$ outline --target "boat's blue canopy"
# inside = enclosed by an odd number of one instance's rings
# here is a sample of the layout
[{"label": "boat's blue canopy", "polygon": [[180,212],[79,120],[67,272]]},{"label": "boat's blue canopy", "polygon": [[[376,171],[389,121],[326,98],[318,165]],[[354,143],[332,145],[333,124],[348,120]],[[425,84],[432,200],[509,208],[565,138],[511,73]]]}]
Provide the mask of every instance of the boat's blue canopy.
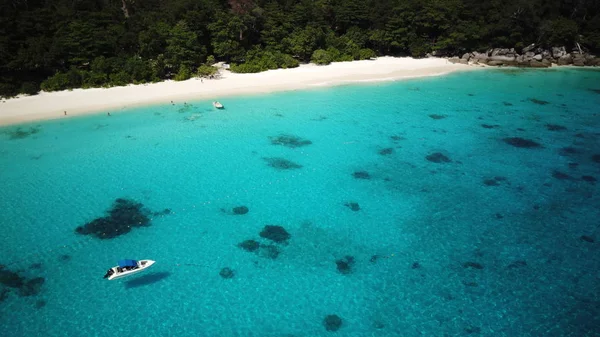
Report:
[{"label": "boat's blue canopy", "polygon": [[137,262],[136,260],[126,259],[124,260],[119,260],[118,263],[119,267],[133,267],[137,266]]}]

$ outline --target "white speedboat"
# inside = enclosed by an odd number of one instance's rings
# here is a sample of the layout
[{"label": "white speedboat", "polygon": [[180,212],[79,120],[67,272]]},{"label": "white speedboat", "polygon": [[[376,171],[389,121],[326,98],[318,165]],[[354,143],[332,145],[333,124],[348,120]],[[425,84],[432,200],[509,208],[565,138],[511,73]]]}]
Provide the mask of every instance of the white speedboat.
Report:
[{"label": "white speedboat", "polygon": [[218,109],[223,109],[224,107],[220,102],[216,101],[214,101],[213,104],[214,107]]},{"label": "white speedboat", "polygon": [[152,260],[129,260],[121,260],[118,262],[118,266],[113,267],[108,270],[104,276],[104,278],[111,280],[128,276],[138,273],[144,270],[153,265],[156,262]]}]

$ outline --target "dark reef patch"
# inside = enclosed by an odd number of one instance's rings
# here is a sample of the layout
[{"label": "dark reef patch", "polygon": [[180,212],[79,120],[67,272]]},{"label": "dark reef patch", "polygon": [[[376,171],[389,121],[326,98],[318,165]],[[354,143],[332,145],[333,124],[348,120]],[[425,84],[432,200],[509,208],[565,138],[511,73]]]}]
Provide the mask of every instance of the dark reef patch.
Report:
[{"label": "dark reef patch", "polygon": [[32,263],[29,268],[34,270],[38,270],[42,268],[42,263]]},{"label": "dark reef patch", "polygon": [[171,214],[172,211],[171,210],[167,208],[167,209],[162,210],[164,211],[154,212],[151,214],[154,216],[162,216]]},{"label": "dark reef patch", "polygon": [[269,157],[267,158],[263,158],[263,160],[265,160],[269,166],[279,170],[283,170],[296,169],[303,168],[301,167],[303,166],[283,158],[275,157]]},{"label": "dark reef patch", "polygon": [[[21,276],[16,272],[6,269],[2,266],[0,266],[0,284],[1,284],[8,288],[14,288],[20,296],[25,297],[36,295],[41,291],[41,288],[45,281],[44,277],[35,277],[31,279],[26,278]],[[8,294],[8,289],[4,289],[0,295],[0,297],[6,298]]]},{"label": "dark reef patch", "polygon": [[113,204],[112,208],[108,211],[106,216],[98,218],[75,229],[76,233],[84,235],[91,235],[101,239],[111,239],[130,232],[133,227],[141,227],[150,225],[150,216],[153,213],[147,209],[140,203],[130,200],[122,198],[117,198]]},{"label": "dark reef patch", "polygon": [[223,267],[219,273],[220,276],[225,279],[230,279],[234,277],[235,275],[235,271],[228,267]]},{"label": "dark reef patch", "polygon": [[349,208],[353,211],[355,211],[355,212],[360,210],[360,207],[358,203],[354,202],[348,202],[343,205]]},{"label": "dark reef patch", "polygon": [[72,257],[70,255],[66,254],[61,254],[63,255],[60,255],[58,259],[60,260],[58,261],[65,262],[70,261]]},{"label": "dark reef patch", "polygon": [[46,306],[47,302],[44,300],[37,300],[35,304],[35,308],[38,309],[40,309]]},{"label": "dark reef patch", "polygon": [[568,180],[572,179],[568,174],[555,170],[554,170],[552,174],[552,177],[559,180]]},{"label": "dark reef patch", "polygon": [[588,89],[588,90],[593,92],[597,94],[600,94],[600,89],[595,89],[592,88]]},{"label": "dark reef patch", "polygon": [[550,103],[550,102],[534,98],[528,98],[528,100],[536,104],[541,105],[546,105]]},{"label": "dark reef patch", "polygon": [[582,180],[593,184],[596,183],[597,179],[595,177],[587,175],[585,175],[581,177]]},{"label": "dark reef patch", "polygon": [[20,127],[17,128],[11,131],[6,132],[11,140],[22,139],[26,138],[32,135],[39,133],[42,130],[38,127],[31,127],[27,129],[24,129]]},{"label": "dark reef patch", "polygon": [[277,243],[284,243],[289,240],[291,236],[282,226],[276,225],[266,225],[260,233],[259,235],[264,238],[268,239]]},{"label": "dark reef patch", "polygon": [[528,266],[527,265],[526,261],[522,260],[517,260],[511,263],[506,267],[509,269],[513,269],[520,268]]},{"label": "dark reef patch", "polygon": [[509,137],[503,139],[504,142],[515,147],[522,148],[540,148],[541,146],[542,145],[534,141],[518,137]]},{"label": "dark reef patch", "polygon": [[339,259],[335,261],[337,270],[342,274],[348,274],[352,273],[352,268],[355,262],[355,261],[354,257],[350,256],[345,256],[344,258],[340,259]]},{"label": "dark reef patch", "polygon": [[566,127],[561,125],[555,124],[545,124],[546,128],[550,131],[566,131],[567,129]]},{"label": "dark reef patch", "polygon": [[327,331],[336,331],[340,329],[343,323],[342,319],[338,316],[334,314],[335,315],[327,315],[324,319],[323,323]]},{"label": "dark reef patch", "polygon": [[370,174],[368,172],[364,171],[356,171],[352,174],[354,178],[359,179],[363,179],[367,180],[371,178]]},{"label": "dark reef patch", "polygon": [[271,139],[271,144],[276,145],[280,145],[291,148],[295,148],[304,146],[312,144],[313,143],[309,140],[303,139],[299,137],[292,135],[288,135],[284,134],[276,137],[269,137],[270,141]]},{"label": "dark reef patch", "polygon": [[500,125],[494,124],[495,125],[485,124],[481,124],[482,127],[488,129],[493,129],[499,127],[500,127]]},{"label": "dark reef patch", "polygon": [[260,245],[258,241],[250,239],[248,239],[238,244],[238,248],[239,247],[249,252],[253,252],[257,251],[260,247]]},{"label": "dark reef patch", "polygon": [[431,114],[429,116],[431,119],[438,120],[444,119],[448,116],[444,115],[435,114]]},{"label": "dark reef patch", "polygon": [[25,278],[20,276],[15,272],[9,270],[5,270],[4,268],[0,269],[0,284],[2,284],[7,287],[15,288],[19,288],[23,286],[24,285],[26,280]]},{"label": "dark reef patch", "polygon": [[475,269],[476,269],[480,270],[484,268],[482,264],[475,262],[470,261],[468,262],[463,263],[463,267],[466,269],[470,268]]},{"label": "dark reef patch", "polygon": [[232,209],[233,214],[238,215],[243,215],[248,213],[249,211],[248,207],[246,206],[237,206]]},{"label": "dark reef patch", "polygon": [[395,142],[397,141],[406,140],[406,138],[401,136],[393,135],[389,137],[391,138],[390,139]]},{"label": "dark reef patch", "polygon": [[582,235],[581,237],[580,235],[580,239],[583,241],[590,242],[588,243],[593,243],[596,241],[590,236],[586,235]]},{"label": "dark reef patch", "polygon": [[594,154],[593,156],[592,154],[591,160],[596,163],[599,163],[600,165],[600,154]]},{"label": "dark reef patch", "polygon": [[464,327],[464,331],[468,334],[479,334],[481,332],[481,328],[479,327],[469,326],[465,328]]},{"label": "dark reef patch", "polygon": [[559,154],[562,156],[567,156],[580,153],[579,152],[579,150],[573,147],[564,147],[559,150]]},{"label": "dark reef patch", "polygon": [[448,163],[452,161],[450,158],[443,154],[439,152],[435,152],[425,157],[426,159],[427,160],[434,163]]},{"label": "dark reef patch", "polygon": [[392,148],[385,148],[380,150],[377,152],[381,155],[389,155],[393,153],[394,151],[394,149]]},{"label": "dark reef patch", "polygon": [[502,102],[504,106],[513,106],[513,104],[509,102],[504,101]]},{"label": "dark reef patch", "polygon": [[496,177],[483,180],[484,185],[489,186],[499,186],[501,181],[506,181],[507,179],[506,177],[498,176],[496,176]]},{"label": "dark reef patch", "polygon": [[25,282],[19,289],[19,295],[24,297],[36,295],[41,291],[41,288],[45,281],[46,280],[42,277],[37,277],[32,279]]}]

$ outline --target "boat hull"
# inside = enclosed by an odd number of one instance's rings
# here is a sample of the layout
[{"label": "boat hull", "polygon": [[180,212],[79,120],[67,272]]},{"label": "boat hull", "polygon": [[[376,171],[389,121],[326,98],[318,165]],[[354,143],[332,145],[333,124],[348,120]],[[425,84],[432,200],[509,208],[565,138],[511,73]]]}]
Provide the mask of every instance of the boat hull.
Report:
[{"label": "boat hull", "polygon": [[108,277],[108,280],[113,280],[133,275],[141,272],[147,269],[155,263],[155,261],[151,260],[139,260],[138,263],[138,268],[130,270],[124,270],[120,272],[118,271],[117,267],[115,267],[111,268],[113,272],[113,274]]}]

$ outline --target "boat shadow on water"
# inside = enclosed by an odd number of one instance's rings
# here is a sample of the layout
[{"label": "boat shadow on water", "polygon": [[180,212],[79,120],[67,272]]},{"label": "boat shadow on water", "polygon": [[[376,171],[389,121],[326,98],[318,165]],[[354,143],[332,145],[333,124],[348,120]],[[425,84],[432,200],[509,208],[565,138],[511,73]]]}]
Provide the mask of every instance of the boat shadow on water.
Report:
[{"label": "boat shadow on water", "polygon": [[125,282],[125,288],[129,289],[153,284],[158,282],[170,276],[172,274],[168,272],[158,272],[156,273],[146,274],[137,278],[129,280]]}]

